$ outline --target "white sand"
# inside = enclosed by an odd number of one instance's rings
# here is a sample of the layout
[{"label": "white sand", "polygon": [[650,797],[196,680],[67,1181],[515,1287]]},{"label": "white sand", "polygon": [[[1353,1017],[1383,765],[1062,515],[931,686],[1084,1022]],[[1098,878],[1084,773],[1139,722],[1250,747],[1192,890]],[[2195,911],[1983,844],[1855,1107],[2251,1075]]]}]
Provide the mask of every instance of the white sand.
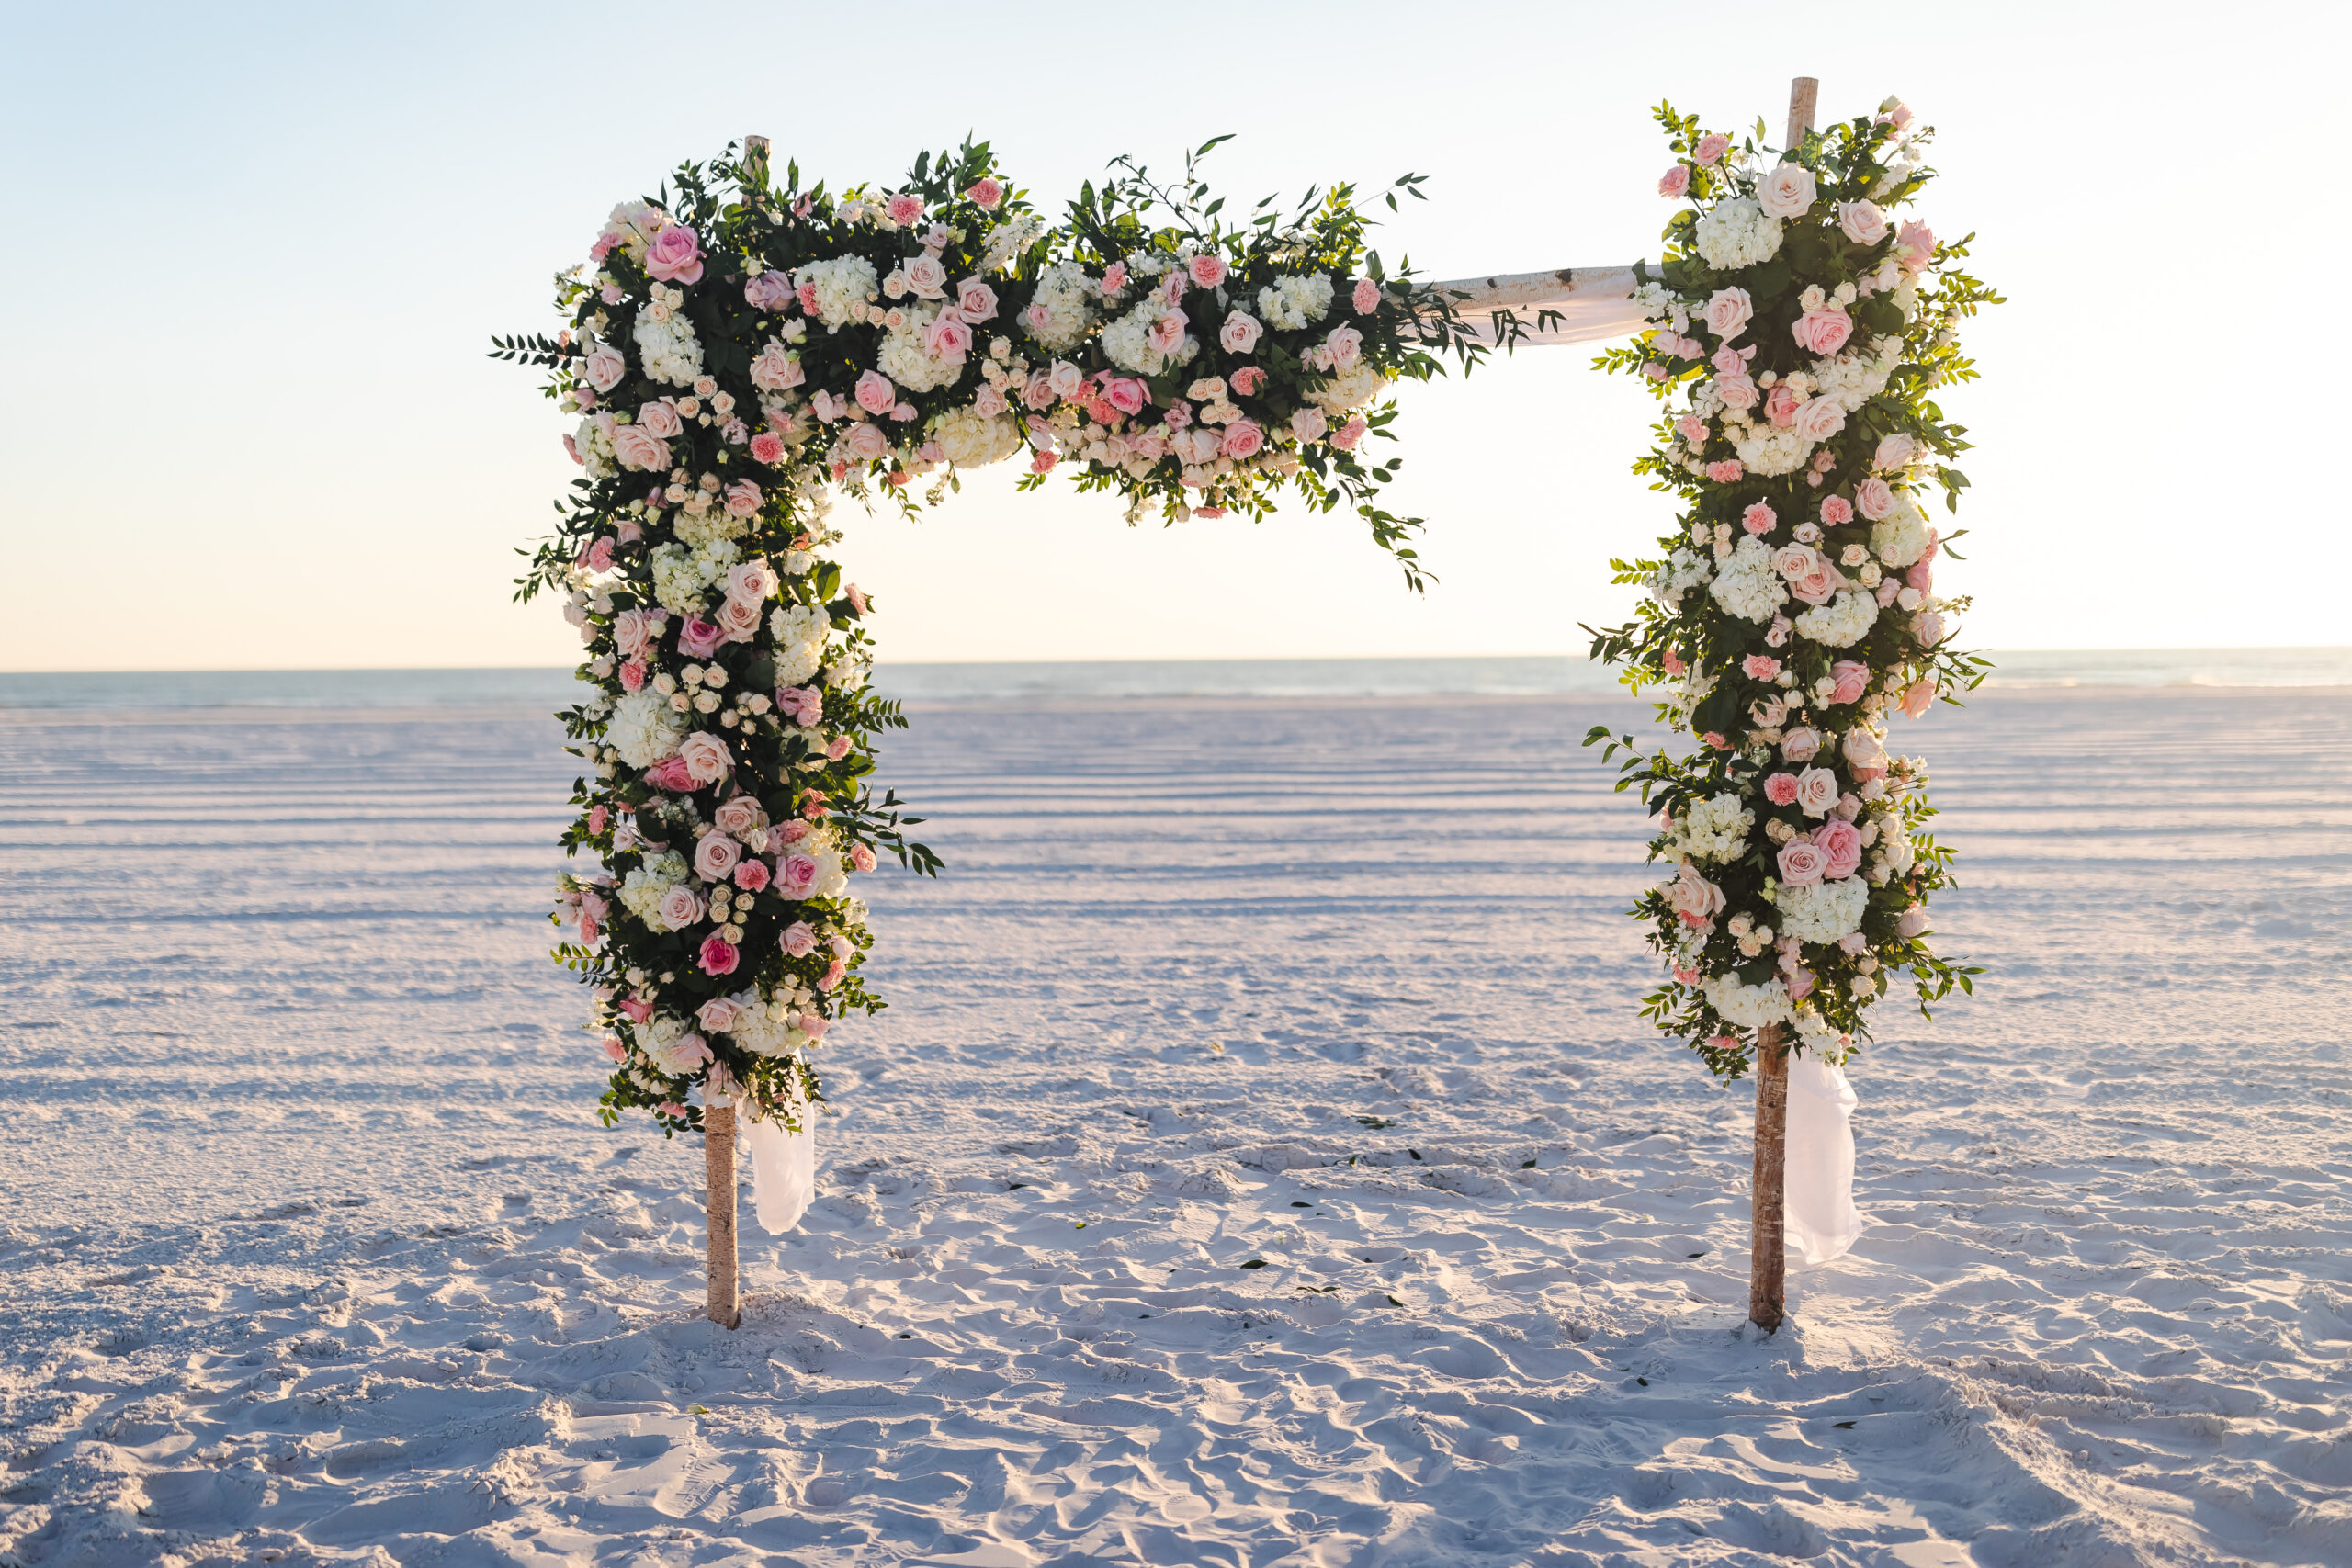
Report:
[{"label": "white sand", "polygon": [[948,880],[874,879],[889,1014],[837,1031],[817,1208],[782,1246],[745,1228],[752,1306],[738,1335],[699,1322],[699,1148],[594,1124],[600,1061],[567,981],[539,958],[562,783],[551,725],[527,715],[49,716],[0,724],[0,1104],[13,1156],[0,1207],[0,1562],[1448,1564],[2345,1562],[2352,1560],[2352,693],[2003,694],[1905,732],[1933,758],[1967,885],[1946,903],[1949,945],[1994,967],[1977,999],[1904,1022],[1855,1065],[1864,1238],[1851,1259],[1793,1280],[1793,1324],[1771,1340],[1743,1333],[1747,1100],[1645,1032],[1632,1010],[1650,974],[1620,908],[1640,874],[1641,817],[1574,739],[1625,708],[1580,701],[1158,703],[931,712],[888,753],[888,777],[931,811]]}]

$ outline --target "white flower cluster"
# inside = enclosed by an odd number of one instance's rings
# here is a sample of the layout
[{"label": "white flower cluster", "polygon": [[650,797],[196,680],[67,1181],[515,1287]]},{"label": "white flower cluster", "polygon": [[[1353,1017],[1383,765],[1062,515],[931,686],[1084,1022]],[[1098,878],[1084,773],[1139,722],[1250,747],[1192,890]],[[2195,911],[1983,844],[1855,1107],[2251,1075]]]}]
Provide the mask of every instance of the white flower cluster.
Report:
[{"label": "white flower cluster", "polygon": [[1827,944],[1860,929],[1871,888],[1870,883],[1859,876],[1800,886],[1781,885],[1775,898],[1782,934],[1805,942]]},{"label": "white flower cluster", "polygon": [[1787,1021],[1791,1011],[1786,983],[1777,977],[1758,987],[1742,984],[1735,974],[1726,974],[1705,980],[1702,989],[1707,1000],[1718,1014],[1736,1026],[1752,1029]]},{"label": "white flower cluster", "polygon": [[1387,375],[1367,362],[1360,361],[1352,368],[1332,374],[1324,386],[1306,393],[1307,400],[1336,417],[1370,403],[1387,385]]},{"label": "white flower cluster", "polygon": [[674,753],[685,732],[685,716],[673,710],[666,697],[650,689],[622,695],[616,701],[605,732],[606,744],[618,752],[622,761],[631,768],[644,769]]},{"label": "white flower cluster", "polygon": [[1902,340],[1897,336],[1884,335],[1872,339],[1866,348],[1851,348],[1833,357],[1815,360],[1810,370],[1815,396],[1832,399],[1850,415],[1871,398],[1883,391],[1892,373],[1902,358]]},{"label": "white flower cluster", "polygon": [[632,330],[645,374],[650,379],[682,387],[691,386],[703,373],[703,352],[691,320],[680,312],[639,311]]},{"label": "white flower cluster", "polygon": [[1694,238],[1696,247],[1708,265],[1718,270],[1733,270],[1760,264],[1776,255],[1783,240],[1782,221],[1766,214],[1756,200],[1737,197],[1720,202],[1698,219]]},{"label": "white flower cluster", "polygon": [[998,224],[989,232],[978,264],[982,273],[1000,273],[1013,265],[1044,232],[1044,222],[1035,212],[1023,212],[1008,220]]},{"label": "white flower cluster", "polygon": [[1272,327],[1285,330],[1300,330],[1321,321],[1329,311],[1334,293],[1329,276],[1317,274],[1306,276],[1283,276],[1258,292],[1261,317]]},{"label": "white flower cluster", "polygon": [[966,369],[965,360],[935,357],[926,345],[926,331],[938,317],[941,307],[935,304],[919,304],[890,312],[899,322],[885,333],[877,350],[876,367],[904,392],[922,393],[953,384]]},{"label": "white flower cluster", "polygon": [[1928,536],[1928,522],[1910,493],[1897,491],[1894,511],[1872,525],[1871,542],[1873,554],[1889,567],[1905,568],[1916,563],[1925,552]]},{"label": "white flower cluster", "polygon": [[586,478],[593,482],[600,482],[618,472],[612,439],[606,422],[591,416],[582,421],[574,435],[575,447]]},{"label": "white flower cluster", "polygon": [[1747,473],[1759,477],[1778,477],[1796,471],[1805,464],[1815,446],[1795,429],[1752,423],[1727,427],[1726,433]]},{"label": "white flower cluster", "polygon": [[1881,611],[1875,597],[1870,592],[1850,590],[1838,593],[1830,604],[1809,608],[1792,619],[1795,632],[1810,640],[1830,647],[1842,648],[1857,642],[1871,631]]},{"label": "white flower cluster", "polygon": [[1062,260],[1041,269],[1031,305],[1023,313],[1025,329],[1031,337],[1050,353],[1062,354],[1075,348],[1097,321],[1098,285],[1079,262]]},{"label": "white flower cluster", "polygon": [[770,628],[775,639],[776,680],[780,685],[797,685],[808,680],[823,665],[826,641],[831,628],[830,615],[821,607],[794,604],[782,606],[771,613]]},{"label": "white flower cluster", "polygon": [[793,276],[796,288],[814,287],[819,320],[831,331],[862,319],[865,306],[878,294],[878,278],[873,264],[863,256],[847,255],[805,265]]},{"label": "white flower cluster", "polygon": [[1151,294],[1103,330],[1099,340],[1105,355],[1120,367],[1136,375],[1148,377],[1160,375],[1170,365],[1187,365],[1198,355],[1200,344],[1188,329],[1172,351],[1162,351],[1149,340],[1153,328],[1170,312],[1156,294]]},{"label": "white flower cluster", "polygon": [[1023,447],[1020,425],[1012,417],[983,415],[975,408],[962,407],[948,412],[935,420],[931,433],[949,464],[967,468],[981,467],[1008,458]]},{"label": "white flower cluster", "polygon": [[1760,539],[1752,536],[1742,538],[1729,558],[1721,563],[1709,592],[1726,613],[1758,623],[1769,622],[1790,596],[1779,572],[1774,569],[1771,549]]},{"label": "white flower cluster", "polygon": [[661,911],[662,903],[672,888],[686,881],[690,870],[684,857],[673,850],[630,871],[616,890],[619,903],[634,917],[649,929],[659,931],[672,929]]},{"label": "white flower cluster", "polygon": [[1645,580],[1645,588],[1669,615],[1679,613],[1683,594],[1692,588],[1705,585],[1713,576],[1713,565],[1704,558],[1687,548],[1678,548]]},{"label": "white flower cluster", "polygon": [[707,607],[707,588],[726,579],[729,570],[741,558],[741,548],[730,539],[709,539],[690,548],[678,543],[662,546],[653,550],[650,561],[656,598],[662,606],[680,615],[694,615]]},{"label": "white flower cluster", "polygon": [[1673,842],[1675,851],[1694,860],[1731,861],[1744,855],[1757,818],[1737,795],[1723,795],[1695,803],[1677,823]]}]

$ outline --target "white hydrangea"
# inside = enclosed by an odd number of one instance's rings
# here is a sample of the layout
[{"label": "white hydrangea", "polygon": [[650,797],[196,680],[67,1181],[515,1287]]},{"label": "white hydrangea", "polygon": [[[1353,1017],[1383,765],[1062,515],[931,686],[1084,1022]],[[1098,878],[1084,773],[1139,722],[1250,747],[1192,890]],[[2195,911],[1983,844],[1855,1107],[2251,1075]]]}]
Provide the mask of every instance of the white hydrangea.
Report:
[{"label": "white hydrangea", "polygon": [[[1049,265],[1040,271],[1031,306],[1023,314],[1023,327],[1031,337],[1050,353],[1063,354],[1077,346],[1098,319],[1099,285],[1080,264],[1070,260]],[[1042,311],[1043,325],[1031,324],[1028,318],[1031,311]]]},{"label": "white hydrangea", "polygon": [[978,265],[981,273],[996,273],[1006,269],[1032,246],[1044,231],[1043,220],[1035,212],[1023,212],[995,226],[989,234],[982,251]]},{"label": "white hydrangea", "polygon": [[1199,342],[1188,330],[1173,354],[1164,354],[1150,344],[1148,333],[1167,310],[1157,295],[1148,295],[1102,332],[1100,342],[1105,355],[1121,367],[1141,377],[1158,376],[1171,364],[1187,365],[1199,354]]},{"label": "white hydrangea", "polygon": [[678,538],[688,545],[698,548],[741,538],[750,529],[749,520],[734,516],[722,506],[711,506],[699,514],[682,511],[675,515],[673,531]]},{"label": "white hydrangea", "polygon": [[1258,292],[1259,313],[1270,327],[1285,330],[1300,330],[1318,322],[1329,312],[1334,292],[1329,276],[1317,274],[1302,276],[1283,276]]},{"label": "white hydrangea", "polygon": [[1370,403],[1386,386],[1387,375],[1361,359],[1353,368],[1333,374],[1324,386],[1306,394],[1307,400],[1332,415],[1340,415]]},{"label": "white hydrangea", "polygon": [[1904,569],[1917,562],[1924,554],[1928,544],[1928,524],[1925,515],[1910,493],[1897,491],[1894,511],[1872,525],[1871,542],[1873,554],[1884,564]]},{"label": "white hydrangea", "polygon": [[1723,795],[1693,804],[1677,823],[1674,843],[1676,851],[1694,860],[1731,861],[1747,852],[1748,837],[1757,818],[1738,795]]},{"label": "white hydrangea", "polygon": [[761,1056],[782,1056],[813,1043],[795,1021],[806,1010],[809,998],[798,987],[788,984],[764,998],[749,989],[729,998],[741,1010],[733,1027],[728,1032],[740,1047]]},{"label": "white hydrangea", "polygon": [[1720,1016],[1736,1026],[1753,1029],[1788,1021],[1791,1010],[1786,984],[1777,976],[1758,987],[1743,985],[1735,975],[1726,974],[1702,982],[1702,990],[1708,1002]]},{"label": "white hydrangea", "polygon": [[1883,831],[1877,848],[1877,859],[1892,876],[1900,876],[1908,873],[1916,863],[1916,849],[1908,835],[1898,827],[1892,826],[1893,819],[1889,818],[1890,827]]},{"label": "white hydrangea", "polygon": [[828,614],[822,607],[794,604],[778,607],[770,616],[770,628],[775,639],[776,681],[779,685],[798,685],[809,679],[823,664],[826,639],[832,626]]},{"label": "white hydrangea", "polygon": [[694,544],[691,548],[680,544],[664,545],[654,550],[650,563],[657,602],[678,615],[695,615],[709,604],[705,590],[726,578],[729,570],[741,558],[741,547],[729,537],[707,537]]},{"label": "white hydrangea", "polygon": [[1807,609],[1792,620],[1796,634],[1825,646],[1838,648],[1849,646],[1870,633],[1881,611],[1873,594],[1857,589],[1840,592],[1830,604]]},{"label": "white hydrangea", "polygon": [[604,423],[591,416],[582,420],[574,435],[574,444],[587,479],[597,483],[617,473],[617,463],[611,438]]},{"label": "white hydrangea", "polygon": [[902,325],[885,333],[877,352],[876,367],[904,392],[920,393],[952,385],[965,371],[966,361],[934,357],[925,344],[924,332],[937,316],[941,308],[938,304],[918,304],[904,309]]},{"label": "white hydrangea", "polygon": [[878,280],[873,263],[861,256],[847,255],[805,265],[793,276],[796,287],[815,286],[819,320],[831,330],[856,320],[851,313],[854,307],[861,308],[876,296]]},{"label": "white hydrangea", "polygon": [[987,466],[1012,456],[1023,446],[1019,425],[1010,417],[982,415],[975,409],[964,407],[948,411],[933,423],[932,434],[951,464],[967,468]]},{"label": "white hydrangea", "polygon": [[1754,199],[1736,197],[1723,201],[1699,218],[1695,231],[1695,246],[1708,265],[1718,270],[1733,270],[1761,264],[1776,254],[1783,240],[1781,220],[1767,215]]},{"label": "white hydrangea", "polygon": [[1745,426],[1732,425],[1725,429],[1744,467],[1751,476],[1770,478],[1796,472],[1808,459],[1814,447],[1792,429],[1753,423]]},{"label": "white hydrangea", "polygon": [[[1800,1005],[1794,1011],[1793,1021],[1801,1043],[1806,1053],[1833,1065],[1843,1064],[1849,1053],[1841,1033],[1838,1027],[1810,1006]],[[1875,991],[1866,982],[1862,984],[1869,993]],[[1858,988],[1858,994],[1865,994],[1864,990]]]},{"label": "white hydrangea", "polygon": [[703,353],[691,320],[682,314],[672,311],[666,321],[656,321],[650,310],[639,313],[632,332],[647,378],[679,387],[688,387],[703,374]]},{"label": "white hydrangea", "polygon": [[797,847],[816,861],[819,869],[808,897],[814,899],[828,899],[841,897],[848,889],[848,868],[837,829],[828,823],[816,825],[814,831],[803,839]]},{"label": "white hydrangea", "polygon": [[668,1015],[658,1015],[638,1030],[636,1037],[639,1046],[662,1072],[673,1076],[684,1076],[696,1065],[678,1060],[677,1049],[692,1032],[685,1021]]},{"label": "white hydrangea", "polygon": [[606,743],[618,752],[623,762],[632,768],[644,769],[674,753],[685,732],[685,716],[674,711],[666,697],[650,689],[622,695],[616,703],[605,733]]},{"label": "white hydrangea", "polygon": [[1731,556],[1720,565],[1709,592],[1725,612],[1760,624],[1770,620],[1790,596],[1781,576],[1772,567],[1772,550],[1755,536],[1743,537]]},{"label": "white hydrangea", "polygon": [[1781,933],[1808,942],[1828,944],[1860,928],[1871,886],[1860,877],[1850,877],[1803,886],[1781,885],[1775,898]]},{"label": "white hydrangea", "polygon": [[1690,549],[1678,547],[1645,581],[1645,588],[1657,602],[1671,615],[1679,613],[1683,596],[1690,589],[1706,584],[1713,575],[1713,567],[1707,558]]},{"label": "white hydrangea", "polygon": [[689,865],[681,854],[672,850],[662,854],[657,860],[631,870],[615,891],[618,900],[640,923],[658,932],[669,929],[660,913],[660,904],[670,889],[687,878]]},{"label": "white hydrangea", "polygon": [[1865,348],[1849,348],[1837,356],[1815,360],[1810,368],[1815,396],[1831,398],[1850,415],[1871,398],[1882,394],[1895,366],[1900,362],[1902,344],[1900,337],[1881,336]]}]

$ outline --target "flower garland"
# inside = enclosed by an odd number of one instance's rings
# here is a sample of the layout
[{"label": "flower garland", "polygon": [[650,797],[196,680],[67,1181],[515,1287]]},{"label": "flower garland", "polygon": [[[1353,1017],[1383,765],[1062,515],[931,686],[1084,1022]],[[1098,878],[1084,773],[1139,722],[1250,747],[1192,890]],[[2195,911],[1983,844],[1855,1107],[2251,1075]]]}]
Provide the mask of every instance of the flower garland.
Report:
[{"label": "flower garland", "polygon": [[1650,332],[1598,364],[1642,376],[1668,408],[1653,449],[1634,465],[1683,502],[1679,528],[1655,559],[1612,562],[1619,581],[1647,589],[1634,622],[1594,634],[1593,657],[1619,663],[1632,690],[1662,684],[1659,719],[1702,741],[1684,755],[1591,731],[1657,813],[1651,854],[1675,870],[1634,906],[1672,977],[1647,998],[1644,1014],[1692,1044],[1713,1072],[1737,1077],[1765,1027],[1791,1027],[1798,1046],[1842,1061],[1897,971],[1910,971],[1922,1011],[1981,970],[1951,965],[1928,944],[1928,897],[1951,882],[1951,852],[1933,840],[1924,762],[1888,751],[1885,723],[1894,710],[1915,717],[1983,680],[1985,661],[1951,649],[1951,618],[1968,601],[1938,596],[1933,564],[1951,542],[1928,523],[1919,494],[1939,485],[1952,511],[1967,479],[1945,461],[1969,446],[1928,394],[1977,374],[1957,342],[1958,321],[2000,298],[1955,265],[1969,251],[1898,215],[1932,175],[1922,159],[1931,130],[1894,98],[1873,115],[1835,126],[1774,156],[1761,125],[1738,143],[1662,104],[1655,113],[1679,155],[1657,189],[1689,204],[1668,224],[1662,265],[1636,269]]},{"label": "flower garland", "polygon": [[[614,1066],[601,1115],[645,1107],[668,1134],[701,1124],[697,1091],[797,1129],[823,1094],[810,1055],[838,1019],[883,1007],[860,975],[874,939],[852,879],[889,853],[922,874],[939,868],[894,795],[870,789],[876,736],[906,720],[869,691],[871,601],[828,558],[835,499],[935,504],[967,469],[1028,454],[1027,489],[1067,462],[1082,488],[1125,494],[1128,518],[1268,514],[1283,490],[1326,512],[1346,502],[1421,586],[1410,536],[1419,525],[1376,503],[1393,468],[1366,462],[1365,438],[1391,438],[1390,383],[1439,372],[1432,348],[1478,357],[1448,298],[1383,268],[1347,186],[1314,194],[1289,218],[1266,203],[1235,224],[1197,176],[1192,154],[1182,185],[1164,187],[1125,160],[1051,231],[978,144],[920,162],[898,190],[801,188],[797,164],[777,186],[760,146],[678,171],[674,188],[616,208],[581,266],[557,279],[567,330],[494,340],[493,356],[550,368],[547,395],[581,420],[563,443],[582,470],[517,593],[559,592],[583,641],[588,697],[560,716],[590,773],[576,782],[565,850],[600,860],[598,872],[564,877],[555,918],[574,930],[554,955],[597,989],[596,1029]],[[1410,175],[1386,195],[1420,195]]]}]

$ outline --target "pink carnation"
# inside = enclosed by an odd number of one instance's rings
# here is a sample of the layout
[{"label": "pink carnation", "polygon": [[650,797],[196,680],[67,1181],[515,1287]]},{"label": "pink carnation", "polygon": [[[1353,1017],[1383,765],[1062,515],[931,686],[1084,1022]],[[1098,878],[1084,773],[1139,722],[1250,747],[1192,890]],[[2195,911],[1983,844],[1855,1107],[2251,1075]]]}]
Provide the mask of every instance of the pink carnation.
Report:
[{"label": "pink carnation", "polygon": [[1351,292],[1351,302],[1354,312],[1361,315],[1371,314],[1378,308],[1381,296],[1380,288],[1371,278],[1356,280]]},{"label": "pink carnation", "polygon": [[1203,288],[1215,288],[1223,283],[1230,272],[1229,265],[1223,256],[1213,254],[1203,254],[1190,257],[1187,269],[1193,282]]},{"label": "pink carnation", "polygon": [[1690,168],[1686,164],[1679,163],[1670,167],[1658,180],[1657,187],[1659,196],[1668,199],[1679,199],[1687,194],[1690,178]]},{"label": "pink carnation", "polygon": [[1777,514],[1768,503],[1758,502],[1750,504],[1743,513],[1743,527],[1748,534],[1759,536],[1770,533],[1777,524]]},{"label": "pink carnation", "polygon": [[1232,391],[1242,396],[1254,396],[1267,378],[1267,372],[1254,364],[1238,370],[1228,378]]},{"label": "pink carnation", "polygon": [[773,433],[763,432],[753,436],[750,444],[750,452],[754,460],[765,465],[775,465],[782,461],[786,454],[786,446],[781,437]]},{"label": "pink carnation", "polygon": [[966,190],[965,195],[984,210],[994,210],[1000,206],[1003,197],[1003,185],[993,176],[984,176]]},{"label": "pink carnation", "polygon": [[1795,775],[1785,773],[1777,773],[1768,776],[1764,782],[1765,793],[1768,800],[1774,806],[1785,807],[1795,804],[1798,795],[1798,784]]},{"label": "pink carnation", "polygon": [[1768,682],[1777,678],[1782,668],[1781,660],[1765,655],[1749,655],[1743,661],[1743,671],[1749,679]]},{"label": "pink carnation", "polygon": [[1821,522],[1827,525],[1841,525],[1850,522],[1854,516],[1852,505],[1844,497],[1833,494],[1823,499],[1820,510]]},{"label": "pink carnation", "polygon": [[901,193],[890,196],[886,202],[887,214],[892,222],[902,226],[914,223],[922,217],[923,206],[920,198],[914,196]]},{"label": "pink carnation", "polygon": [[1741,479],[1745,472],[1743,464],[1736,458],[1717,460],[1706,466],[1705,475],[1713,482],[1725,484],[1736,482]]},{"label": "pink carnation", "polygon": [[766,887],[771,880],[770,871],[766,862],[756,858],[748,858],[741,861],[734,867],[732,879],[737,886],[746,891],[756,893]]}]

